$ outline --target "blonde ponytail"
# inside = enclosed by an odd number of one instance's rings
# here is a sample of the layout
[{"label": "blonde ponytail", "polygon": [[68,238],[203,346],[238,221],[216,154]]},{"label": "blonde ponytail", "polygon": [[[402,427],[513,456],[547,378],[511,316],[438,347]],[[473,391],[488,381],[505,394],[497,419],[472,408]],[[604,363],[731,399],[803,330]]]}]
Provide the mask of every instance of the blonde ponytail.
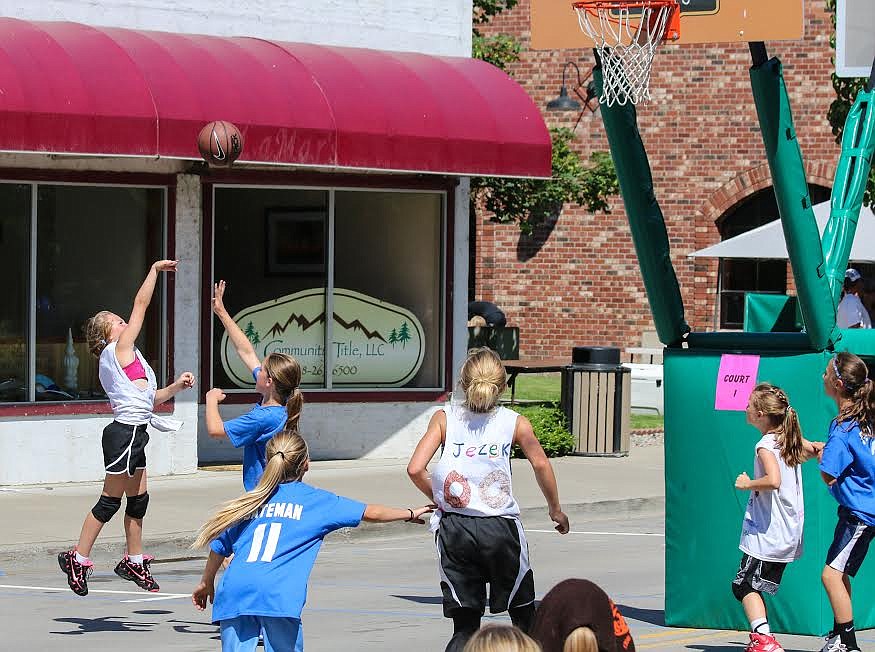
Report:
[{"label": "blonde ponytail", "polygon": [[463,365],[460,376],[460,384],[465,394],[465,406],[473,412],[488,412],[496,406],[501,395],[507,387],[507,378],[504,366],[497,354],[486,347],[471,350],[467,359]]},{"label": "blonde ponytail", "polygon": [[109,316],[113,313],[104,310],[99,312],[85,322],[83,326],[83,330],[87,343],[88,348],[92,355],[99,358],[103,350],[107,346],[112,326]]},{"label": "blonde ponytail", "polygon": [[267,463],[263,474],[257,486],[251,491],[237,498],[223,504],[215,515],[201,527],[191,548],[201,548],[207,545],[230,527],[252,516],[273,494],[280,483],[300,480],[305,473],[309,459],[307,445],[303,438],[296,433],[287,433],[283,432],[275,436],[268,442],[266,451]]}]

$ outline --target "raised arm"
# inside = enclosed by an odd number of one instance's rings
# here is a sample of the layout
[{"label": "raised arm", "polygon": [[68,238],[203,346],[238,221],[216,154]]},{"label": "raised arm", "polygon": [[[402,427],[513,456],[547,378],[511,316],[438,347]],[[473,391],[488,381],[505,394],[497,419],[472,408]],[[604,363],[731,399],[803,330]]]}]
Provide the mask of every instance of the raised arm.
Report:
[{"label": "raised arm", "polygon": [[224,306],[223,299],[226,283],[223,279],[214,285],[214,295],[212,301],[213,311],[220,320],[233,344],[239,357],[251,371],[258,367],[261,363],[250,340],[231,317]]},{"label": "raised arm", "polygon": [[550,462],[535,435],[530,422],[526,417],[520,415],[517,419],[516,429],[514,435],[514,444],[519,445],[532,467],[539,486],[547,502],[549,515],[556,525],[555,529],[561,534],[566,534],[570,528],[568,519],[562,510],[559,500],[557,482]]},{"label": "raised arm", "polygon": [[426,431],[417,446],[411,458],[407,468],[408,475],[416,487],[430,500],[434,500],[431,484],[427,470],[427,466],[444,439],[446,428],[446,413],[442,410],[437,410],[432,416]]},{"label": "raised arm", "polygon": [[122,367],[134,361],[134,344],[141,331],[146,311],[152,299],[159,272],[175,272],[177,267],[177,260],[160,260],[153,264],[135,296],[131,313],[127,323],[127,327],[120,334],[116,344],[116,356]]}]

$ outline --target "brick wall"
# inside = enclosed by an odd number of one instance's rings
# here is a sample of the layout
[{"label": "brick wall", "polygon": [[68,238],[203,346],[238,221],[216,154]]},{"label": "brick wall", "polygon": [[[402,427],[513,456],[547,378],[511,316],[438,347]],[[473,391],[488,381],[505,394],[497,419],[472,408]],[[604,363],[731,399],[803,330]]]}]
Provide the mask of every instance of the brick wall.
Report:
[{"label": "brick wall", "polygon": [[[717,281],[717,261],[689,258],[687,254],[720,241],[715,222],[728,209],[771,184],[749,83],[750,55],[746,44],[665,45],[655,59],[651,84],[652,103],[638,108],[639,124],[653,172],[655,191],[666,219],[675,267],[681,286],[688,321],[695,331],[714,329]],[[640,345],[641,331],[654,329],[620,196],[613,198],[611,212],[593,214],[577,206],[566,206],[560,216],[527,240],[520,237],[517,225],[498,225],[478,217],[476,231],[475,297],[494,301],[507,313],[509,324],[521,326],[520,355],[547,356],[567,354],[572,346],[589,344]],[[809,182],[831,187],[839,150],[825,116],[834,95],[831,84],[831,23],[822,0],[806,1],[805,36],[801,41],[767,42],[768,54],[781,58]],[[558,94],[564,61],[575,60],[585,73],[594,63],[591,50],[529,51],[529,0],[521,0],[518,6],[495,19],[487,30],[514,34],[525,46],[521,61],[512,67],[512,73],[541,107]],[[576,130],[578,148],[586,158],[593,150],[608,150],[599,113],[585,114]],[[544,113],[549,126],[573,126],[576,115]]]}]

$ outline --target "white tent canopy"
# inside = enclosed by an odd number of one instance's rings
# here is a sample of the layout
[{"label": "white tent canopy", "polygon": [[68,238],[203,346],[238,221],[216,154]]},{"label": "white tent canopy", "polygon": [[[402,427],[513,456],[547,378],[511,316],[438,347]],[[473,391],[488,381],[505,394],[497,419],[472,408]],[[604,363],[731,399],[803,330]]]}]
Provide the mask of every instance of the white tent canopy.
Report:
[{"label": "white tent canopy", "polygon": [[[764,259],[789,259],[782,226],[780,220],[775,220],[766,224],[691,254],[690,257]],[[871,209],[864,206],[861,210],[850,255],[850,261],[869,263],[875,261],[875,215]],[[830,201],[814,205],[813,210],[821,237],[829,219],[830,209]]]}]

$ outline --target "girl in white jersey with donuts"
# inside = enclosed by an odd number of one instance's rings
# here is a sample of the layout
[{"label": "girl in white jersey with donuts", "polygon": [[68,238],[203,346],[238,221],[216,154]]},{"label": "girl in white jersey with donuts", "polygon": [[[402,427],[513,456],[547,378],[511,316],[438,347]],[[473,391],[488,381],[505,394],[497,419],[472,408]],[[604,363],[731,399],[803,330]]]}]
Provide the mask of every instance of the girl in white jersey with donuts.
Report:
[{"label": "girl in white jersey with donuts", "polygon": [[[454,633],[446,648],[448,652],[462,651],[467,641],[479,628],[486,604],[486,585],[489,584],[489,605],[491,614],[509,611],[513,624],[527,633],[533,621],[535,592],[526,539],[519,517],[520,509],[513,496],[510,459],[512,446],[519,445],[532,466],[558,532],[565,535],[569,530],[568,518],[561,509],[555,477],[550,463],[526,418],[497,404],[506,387],[506,373],[498,355],[487,347],[470,352],[462,368],[460,383],[465,395],[464,404],[435,412],[408,465],[408,473],[412,481],[438,508],[432,518],[439,563],[444,615],[454,621]],[[443,451],[429,478],[427,465],[439,448]]]},{"label": "girl in white jersey with donuts", "polygon": [[88,556],[96,539],[103,527],[121,507],[123,495],[127,497],[124,519],[127,552],[114,569],[116,574],[148,591],[157,592],[159,588],[150,571],[150,557],[142,553],[142,526],[148,503],[145,447],[149,440],[147,425],[159,431],[177,430],[182,422],[153,414],[155,409],[181,391],[192,387],[196,379],[190,372],[183,373],[174,383],[158,389],[155,374],[135,343],[143,324],[146,310],[151,302],[159,272],[176,272],[177,261],[163,260],[153,264],[135,297],[130,317],[127,321],[112,312],[102,310],[86,322],[85,331],[89,349],[99,360],[99,379],[112,407],[114,419],[103,431],[102,442],[105,477],[102,493],[84,521],[77,546],[58,555],[58,561],[72,591],[81,597],[88,594],[87,580],[94,566]]}]

